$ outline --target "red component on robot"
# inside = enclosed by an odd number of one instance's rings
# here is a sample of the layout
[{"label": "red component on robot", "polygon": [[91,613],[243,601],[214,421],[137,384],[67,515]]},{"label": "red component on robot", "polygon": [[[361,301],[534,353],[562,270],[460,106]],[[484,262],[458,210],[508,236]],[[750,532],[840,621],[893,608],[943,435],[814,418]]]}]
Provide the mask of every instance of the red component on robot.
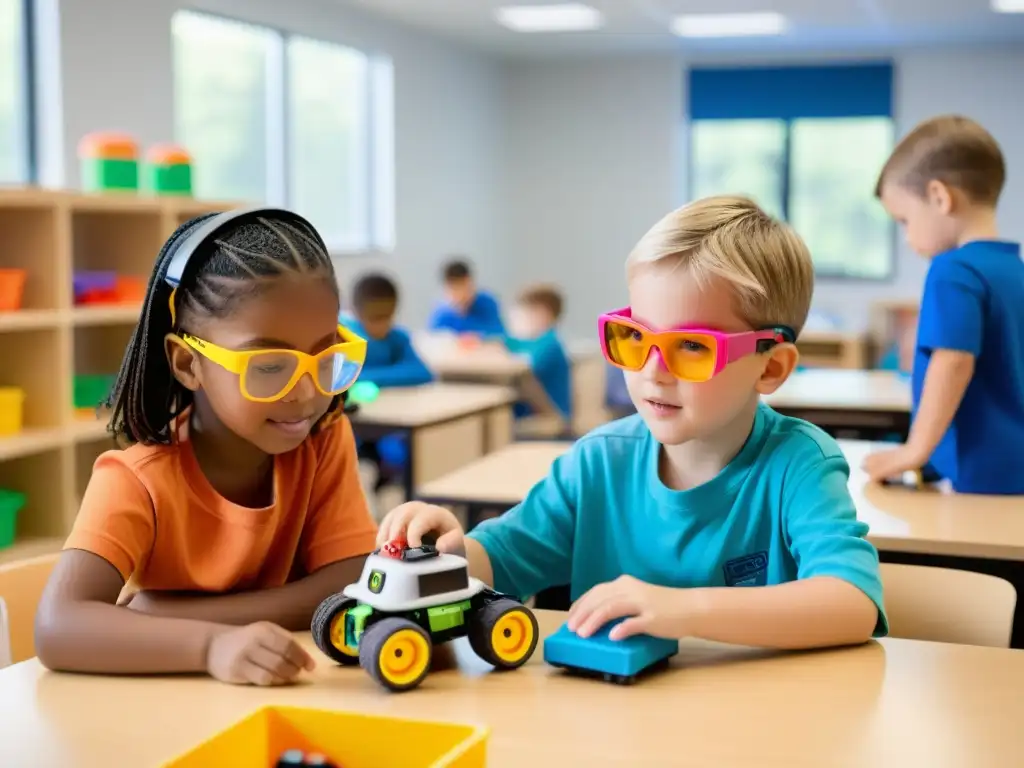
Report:
[{"label": "red component on robot", "polygon": [[406,550],[408,549],[408,541],[403,537],[398,537],[388,542],[381,547],[380,551],[380,555],[396,559],[402,559]]}]

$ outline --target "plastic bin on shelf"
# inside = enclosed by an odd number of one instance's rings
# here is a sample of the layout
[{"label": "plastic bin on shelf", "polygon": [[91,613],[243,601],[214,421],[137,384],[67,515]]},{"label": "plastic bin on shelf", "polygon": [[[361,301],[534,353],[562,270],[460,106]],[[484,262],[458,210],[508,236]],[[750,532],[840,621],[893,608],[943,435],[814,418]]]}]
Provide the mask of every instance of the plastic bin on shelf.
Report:
[{"label": "plastic bin on shelf", "polygon": [[264,707],[171,762],[164,764],[163,768],[270,768],[288,750],[320,753],[342,768],[485,768],[488,729],[466,725],[404,719],[347,712],[289,707]]},{"label": "plastic bin on shelf", "polygon": [[14,542],[17,525],[17,516],[27,500],[25,494],[12,490],[0,489],[0,550],[10,547]]},{"label": "plastic bin on shelf", "polygon": [[82,305],[140,303],[143,301],[147,286],[146,280],[138,277],[119,275],[111,271],[78,271],[73,275],[73,288],[75,304]]},{"label": "plastic bin on shelf", "polygon": [[0,435],[12,435],[21,431],[23,424],[23,414],[25,395],[24,389],[16,387],[0,387]]},{"label": "plastic bin on shelf", "polygon": [[84,409],[93,410],[105,400],[116,380],[116,374],[109,375],[75,375],[73,383],[73,404],[75,409]]},{"label": "plastic bin on shelf", "polygon": [[25,284],[27,277],[27,271],[23,269],[9,268],[2,268],[0,272],[0,311],[15,311],[21,309]]}]

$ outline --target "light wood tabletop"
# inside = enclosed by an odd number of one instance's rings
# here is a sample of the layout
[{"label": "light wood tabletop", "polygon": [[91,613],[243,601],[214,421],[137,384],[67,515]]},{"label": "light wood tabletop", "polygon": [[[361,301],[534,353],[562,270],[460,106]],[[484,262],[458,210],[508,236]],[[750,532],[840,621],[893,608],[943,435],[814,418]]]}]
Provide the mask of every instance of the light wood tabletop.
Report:
[{"label": "light wood tabletop", "polygon": [[[359,668],[341,668],[329,662],[302,636],[320,663],[307,681],[293,687],[273,689],[234,687],[201,677],[157,678],[110,678],[50,673],[33,660],[0,671],[0,709],[3,713],[0,765],[21,768],[152,768],[172,759],[260,707],[271,703],[489,726],[488,768],[590,766],[666,766],[854,767],[1003,768],[1019,764],[1024,744],[1024,652],[890,639],[845,649],[789,655],[685,640],[670,669],[628,687],[571,677],[544,664],[540,645],[532,660],[518,672],[494,673],[461,640],[454,643],[419,689],[403,694],[386,694]],[[537,611],[543,636],[564,621],[563,614]]]},{"label": "light wood tabletop", "polygon": [[399,428],[420,427],[452,420],[468,415],[510,405],[516,400],[516,392],[509,387],[481,384],[459,384],[439,382],[416,387],[383,389],[376,400],[371,403],[361,405],[353,418],[354,423],[366,422]]},{"label": "light wood tabletop", "polygon": [[416,333],[412,339],[416,349],[426,365],[441,379],[466,379],[486,381],[511,382],[530,373],[529,360],[524,356],[512,355],[502,344],[495,342],[483,342],[471,347],[459,342],[457,338],[449,334]]},{"label": "light wood tabletop", "polygon": [[796,372],[773,394],[762,398],[773,407],[783,409],[910,412],[912,402],[910,384],[906,378],[894,372],[869,370],[822,369],[810,369]]},{"label": "light wood tabletop", "polygon": [[[866,454],[887,445],[861,441],[839,440],[840,445],[851,466],[849,486],[857,507],[858,517],[870,526],[869,539],[884,551],[1024,561],[1024,497],[962,495],[935,489],[914,490],[871,483],[860,467]],[[420,487],[417,497],[453,504],[472,504],[510,507],[520,502],[533,485],[545,476],[554,460],[571,448],[571,443],[514,443]]]}]

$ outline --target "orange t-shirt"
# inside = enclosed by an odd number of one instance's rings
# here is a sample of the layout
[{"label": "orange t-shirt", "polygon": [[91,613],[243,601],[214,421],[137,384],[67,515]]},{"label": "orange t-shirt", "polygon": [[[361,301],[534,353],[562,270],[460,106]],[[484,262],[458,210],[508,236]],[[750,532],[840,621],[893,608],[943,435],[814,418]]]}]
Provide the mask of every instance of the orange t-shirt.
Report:
[{"label": "orange t-shirt", "polygon": [[339,560],[369,553],[375,546],[376,528],[360,484],[355,439],[348,418],[340,418],[291,452],[274,458],[274,505],[262,509],[244,508],[225,499],[214,490],[199,467],[187,435],[187,416],[172,446],[135,445],[123,451],[109,451],[98,457],[66,548],[89,551],[109,561],[126,581],[130,578],[139,589],[222,592],[278,587]]}]

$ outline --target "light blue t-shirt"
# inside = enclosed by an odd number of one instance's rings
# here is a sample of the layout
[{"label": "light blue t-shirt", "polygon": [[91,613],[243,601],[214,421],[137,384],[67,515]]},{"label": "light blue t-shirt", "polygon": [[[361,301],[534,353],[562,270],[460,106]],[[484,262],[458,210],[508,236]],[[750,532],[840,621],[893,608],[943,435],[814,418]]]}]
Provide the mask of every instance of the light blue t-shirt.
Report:
[{"label": "light blue t-shirt", "polygon": [[857,520],[854,503],[847,487],[849,466],[835,441],[810,423],[781,415],[761,403],[748,441],[729,465],[710,482],[683,492],[666,487],[657,475],[660,447],[638,414],[606,425],[580,439],[512,511],[479,525],[469,535],[484,547],[492,564],[496,590],[524,598],[552,586],[569,585],[573,601],[594,586],[626,574],[649,583],[677,588],[763,586],[820,576],[842,578],[862,590],[879,608],[876,637],[887,634],[877,549],[866,539],[868,525]]}]

